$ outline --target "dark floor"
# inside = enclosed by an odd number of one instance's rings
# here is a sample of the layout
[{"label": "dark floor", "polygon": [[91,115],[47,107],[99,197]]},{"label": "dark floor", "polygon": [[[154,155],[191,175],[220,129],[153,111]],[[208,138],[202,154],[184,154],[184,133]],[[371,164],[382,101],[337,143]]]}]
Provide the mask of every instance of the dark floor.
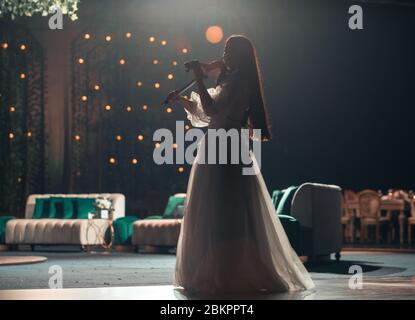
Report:
[{"label": "dark floor", "polygon": [[[50,277],[49,268],[53,265],[61,265],[63,272],[63,288],[132,287],[120,292],[139,292],[139,288],[131,288],[138,286],[154,286],[160,290],[172,290],[171,284],[175,263],[175,254],[145,254],[127,253],[91,254],[80,252],[1,252],[0,256],[11,255],[42,255],[48,257],[48,261],[37,264],[14,266],[0,266],[0,290],[15,289],[47,289]],[[303,293],[280,296],[273,296],[273,298],[292,299],[415,299],[415,254],[408,253],[366,252],[355,252],[345,251],[340,262],[331,261],[327,263],[313,264],[306,264],[316,285],[315,289]],[[349,288],[349,268],[354,265],[362,266],[364,290],[353,290]],[[40,290],[45,293],[50,290]],[[91,292],[100,292],[95,289]]]}]

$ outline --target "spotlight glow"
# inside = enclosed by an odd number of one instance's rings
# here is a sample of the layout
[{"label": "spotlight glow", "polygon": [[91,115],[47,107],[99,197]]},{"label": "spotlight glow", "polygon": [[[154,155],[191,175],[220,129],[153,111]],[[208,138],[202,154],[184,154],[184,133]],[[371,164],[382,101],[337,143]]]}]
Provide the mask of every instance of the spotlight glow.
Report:
[{"label": "spotlight glow", "polygon": [[223,38],[223,31],[221,27],[216,25],[208,27],[205,33],[206,38],[208,42],[215,44],[220,42]]}]

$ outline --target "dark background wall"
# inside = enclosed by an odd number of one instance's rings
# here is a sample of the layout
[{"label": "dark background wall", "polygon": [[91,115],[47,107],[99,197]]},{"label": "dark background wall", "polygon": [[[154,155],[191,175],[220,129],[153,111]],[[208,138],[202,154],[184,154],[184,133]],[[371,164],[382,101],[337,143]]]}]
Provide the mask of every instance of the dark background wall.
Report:
[{"label": "dark background wall", "polygon": [[[398,188],[415,189],[412,153],[415,136],[414,128],[415,84],[415,7],[398,2],[385,4],[374,1],[361,3],[357,1],[310,1],[232,0],[222,1],[180,0],[107,1],[83,0],[79,7],[79,20],[75,22],[64,20],[64,30],[52,31],[48,29],[46,18],[23,19],[44,46],[48,58],[46,115],[49,119],[48,127],[50,138],[47,150],[49,162],[49,191],[63,191],[67,190],[68,156],[64,143],[71,143],[64,128],[68,126],[71,104],[70,89],[70,45],[75,36],[91,27],[101,29],[113,26],[120,28],[133,28],[133,33],[178,34],[192,45],[190,58],[209,59],[221,56],[223,44],[211,45],[204,40],[204,31],[210,25],[221,24],[226,36],[235,33],[246,34],[256,45],[262,67],[266,100],[271,114],[274,139],[263,145],[262,167],[263,175],[270,190],[308,181],[337,184],[345,188],[360,189],[368,187],[378,189]],[[348,26],[348,7],[354,3],[363,6],[364,30],[350,30]],[[180,177],[185,184],[188,175]],[[161,99],[167,92],[160,90]]]}]

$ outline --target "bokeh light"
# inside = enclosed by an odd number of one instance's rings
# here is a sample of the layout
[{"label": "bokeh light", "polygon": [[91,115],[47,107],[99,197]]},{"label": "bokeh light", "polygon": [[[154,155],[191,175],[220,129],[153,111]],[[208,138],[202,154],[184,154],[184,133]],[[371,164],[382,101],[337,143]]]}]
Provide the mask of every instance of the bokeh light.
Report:
[{"label": "bokeh light", "polygon": [[214,44],[219,43],[223,38],[223,31],[221,27],[216,25],[215,25],[207,28],[205,34],[207,41]]}]

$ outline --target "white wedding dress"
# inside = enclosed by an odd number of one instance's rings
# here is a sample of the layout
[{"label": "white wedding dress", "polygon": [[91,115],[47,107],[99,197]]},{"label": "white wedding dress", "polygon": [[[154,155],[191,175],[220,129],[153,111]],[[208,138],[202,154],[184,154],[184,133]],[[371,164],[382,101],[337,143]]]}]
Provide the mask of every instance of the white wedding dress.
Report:
[{"label": "white wedding dress", "polygon": [[[188,183],[186,204],[182,226],[178,243],[174,285],[193,293],[216,294],[268,292],[281,292],[291,290],[305,290],[314,286],[309,274],[292,248],[285,232],[277,216],[267,188],[260,172],[256,175],[242,175],[241,165],[202,164],[200,160],[205,152],[204,146],[206,142],[202,139],[199,143],[197,155],[192,167]],[[208,90],[219,112],[209,117],[204,113],[198,93],[192,92],[191,99],[197,108],[193,115],[188,112],[188,118],[194,127],[223,128],[240,128],[248,100],[246,91],[232,93],[227,82]],[[256,167],[256,161],[251,154]]]}]

